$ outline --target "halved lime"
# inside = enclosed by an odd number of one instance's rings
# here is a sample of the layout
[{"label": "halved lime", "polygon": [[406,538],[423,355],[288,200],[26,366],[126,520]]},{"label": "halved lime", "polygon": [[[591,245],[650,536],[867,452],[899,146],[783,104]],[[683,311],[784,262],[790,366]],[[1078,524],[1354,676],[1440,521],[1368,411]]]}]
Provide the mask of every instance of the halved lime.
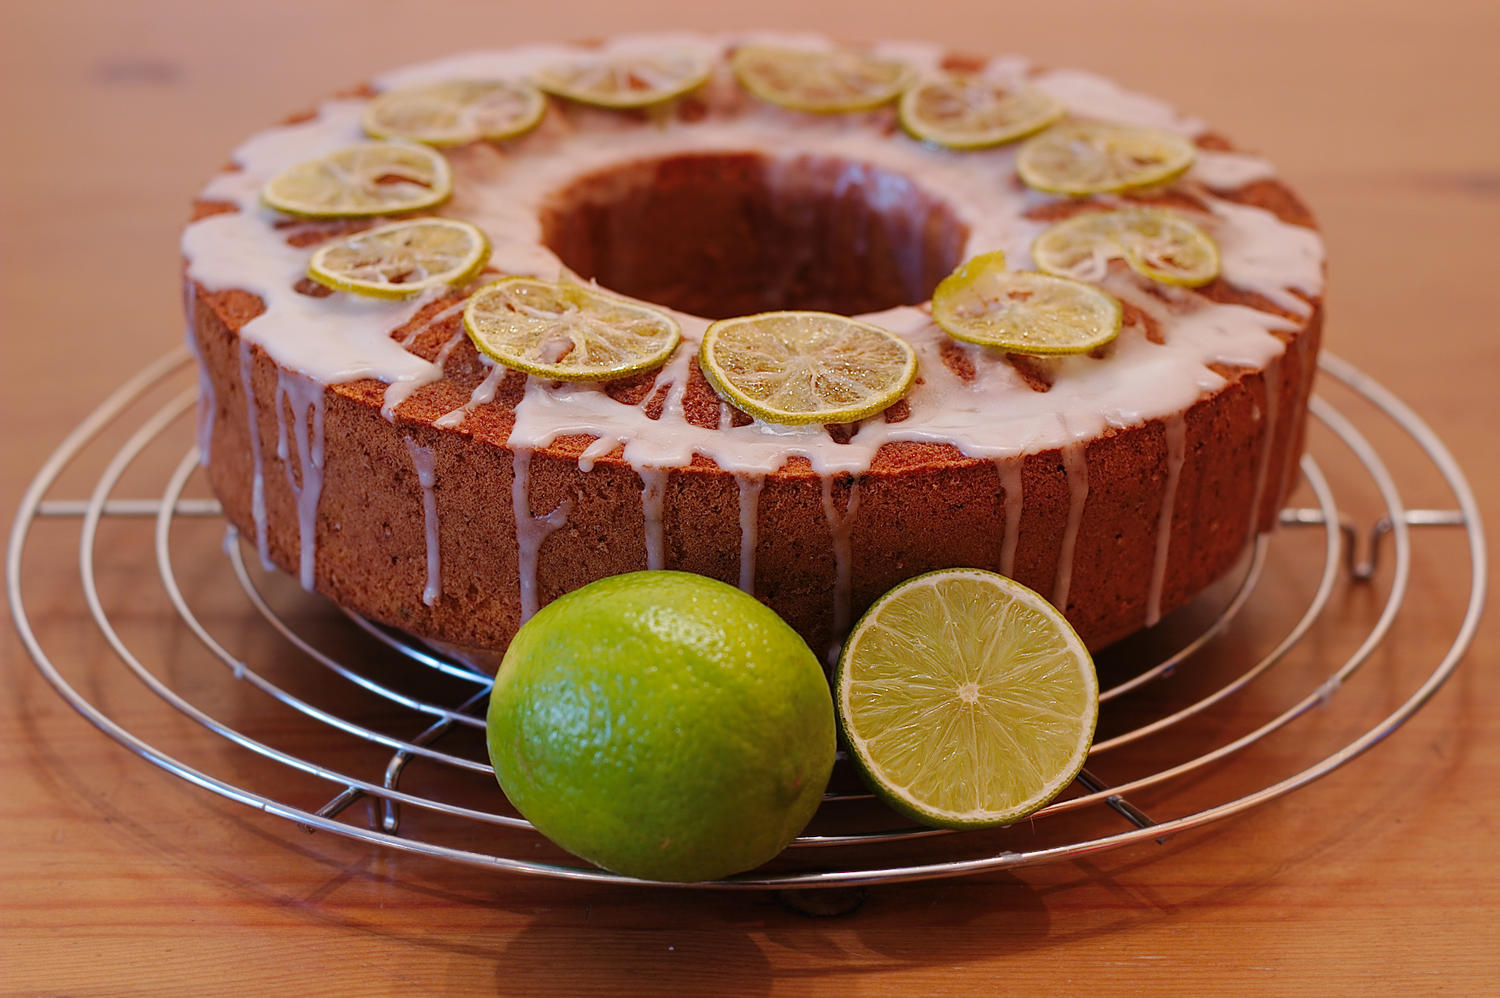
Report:
[{"label": "halved lime", "polygon": [[794,424],[852,422],[883,411],[902,397],[916,378],[917,355],[903,338],[875,326],[832,313],[809,311],[780,311],[720,320],[709,325],[700,347],[699,361],[706,378],[720,395],[747,414],[767,422]]},{"label": "halved lime", "polygon": [[923,823],[944,827],[983,827],[1013,823],[1047,804],[1074,779],[1088,755],[1098,714],[1098,682],[1089,652],[1060,612],[1031,590],[1003,576],[976,569],[948,569],[908,579],[879,599],[858,622],[843,648],[835,675],[836,709],[851,755],[877,794],[889,805]]},{"label": "halved lime", "polygon": [[515,137],[535,127],[542,120],[546,104],[544,95],[532,85],[498,80],[447,80],[383,93],[371,101],[363,116],[363,127],[370,136],[385,139],[403,139],[438,146],[458,145],[483,139],[496,141]]},{"label": "halved lime", "polygon": [[1190,141],[1174,133],[1156,128],[1083,121],[1061,124],[1038,135],[1021,147],[1017,159],[1017,173],[1027,185],[1044,192],[1079,196],[1114,192],[1164,184],[1185,172],[1195,160],[1195,149]]},{"label": "halved lime", "polygon": [[1111,258],[1123,258],[1132,269],[1148,278],[1168,284],[1197,288],[1218,276],[1220,263],[1217,246],[1211,237],[1195,224],[1173,211],[1134,207],[1111,211],[1082,213],[1049,227],[1033,244],[1031,252],[1037,268],[1049,274],[1081,280],[1101,280]]},{"label": "halved lime", "polygon": [[649,53],[622,53],[584,58],[547,67],[535,74],[534,82],[544,91],[585,104],[614,109],[640,108],[664,102],[682,95],[700,86],[709,77],[712,67],[709,62],[691,52],[669,50]]},{"label": "halved lime", "polygon": [[435,286],[460,284],[479,272],[489,257],[490,245],[483,232],[468,222],[444,218],[419,218],[380,226],[324,245],[316,251],[309,262],[308,273],[312,279],[333,289],[384,298],[406,298]]},{"label": "halved lime", "polygon": [[849,112],[873,108],[893,101],[910,82],[911,71],[902,63],[877,58],[846,49],[810,50],[760,45],[748,45],[736,49],[731,60],[732,68],[741,85],[757,97],[772,103],[797,110],[821,113]]},{"label": "halved lime", "polygon": [[478,349],[503,365],[545,378],[566,381],[601,381],[615,379],[660,366],[668,359],[682,338],[679,326],[670,316],[654,308],[631,302],[580,284],[548,281],[526,277],[508,277],[480,288],[470,299],[463,314],[466,331]]},{"label": "halved lime", "polygon": [[367,142],[349,146],[289,168],[271,179],[261,190],[262,201],[269,207],[290,214],[311,218],[364,217],[410,212],[432,207],[449,198],[452,189],[451,172],[443,155],[423,145],[400,142]]},{"label": "halved lime", "polygon": [[1034,272],[1005,270],[1004,255],[998,251],[972,258],[943,280],[934,292],[931,303],[933,320],[950,335],[961,340],[1018,353],[1041,355],[1084,353],[1112,341],[1122,328],[1123,310],[1118,300],[1098,288],[1078,281]]},{"label": "halved lime", "polygon": [[1032,134],[1056,122],[1065,114],[1065,107],[1054,98],[1038,90],[1011,87],[994,80],[979,77],[944,74],[927,78],[903,92],[899,107],[903,127],[916,138],[956,149],[979,149],[1006,143]]}]

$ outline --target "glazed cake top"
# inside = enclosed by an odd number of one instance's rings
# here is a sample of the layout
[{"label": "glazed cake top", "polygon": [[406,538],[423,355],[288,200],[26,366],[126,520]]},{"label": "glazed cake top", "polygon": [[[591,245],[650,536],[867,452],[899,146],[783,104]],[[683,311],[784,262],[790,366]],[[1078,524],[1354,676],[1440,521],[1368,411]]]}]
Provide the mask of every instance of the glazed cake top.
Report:
[{"label": "glazed cake top", "polygon": [[[1007,55],[977,65],[983,75],[1040,89],[1059,99],[1074,117],[1163,128],[1200,141],[1196,162],[1165,196],[1217,240],[1223,269],[1215,286],[1194,290],[1156,285],[1127,271],[1113,271],[1100,282],[1135,318],[1103,353],[1037,361],[1044,384],[1000,351],[955,342],[936,327],[924,302],[860,316],[909,340],[919,355],[919,376],[899,419],[875,416],[837,434],[822,426],[782,426],[721,418],[716,429],[688,419],[683,404],[707,319],[674,311],[685,338],[645,396],[657,405],[622,402],[598,385],[527,379],[508,442],[513,448],[539,449],[564,436],[594,437],[580,464],[617,452],[637,470],[683,466],[700,454],[730,473],[763,475],[802,455],[819,473],[863,472],[886,442],[915,441],[952,445],[968,457],[998,459],[1059,447],[1177,413],[1224,386],[1229,368],[1265,368],[1285,351],[1284,335],[1304,325],[1322,292],[1324,251],[1316,230],[1229,195],[1275,176],[1262,158],[1210,148],[1204,123],[1089,73],[1038,69]],[[622,36],[596,48],[544,44],[461,55],[396,70],[374,80],[376,91],[451,78],[523,79],[545,66],[602,52],[691,51],[715,65],[708,83],[669,113],[642,116],[553,100],[541,127],[515,140],[445,149],[454,177],[454,196],[435,213],[471,221],[494,245],[489,267],[501,273],[557,279],[571,272],[543,240],[542,214],[550,199],[579,178],[636,163],[707,154],[748,154],[765,163],[771,180],[810,159],[842,164],[832,183],[842,193],[857,190],[873,211],[892,216],[911,211],[914,200],[945,205],[967,231],[958,260],[1002,249],[1012,269],[1031,269],[1030,245],[1053,219],[1079,202],[1026,189],[1015,179],[1015,145],[960,152],[924,144],[898,130],[891,108],[824,116],[777,107],[743,93],[728,68],[728,52],[746,41],[826,48],[821,38],[755,35],[733,37],[671,34]],[[240,328],[240,337],[318,386],[369,378],[385,382],[386,417],[417,388],[442,377],[441,365],[407,349],[414,336],[392,337],[452,289],[394,302],[343,294],[315,297],[298,291],[312,249],[258,200],[262,184],[288,167],[362,140],[361,115],[369,99],[349,96],[322,102],[311,118],[256,134],[233,154],[236,169],[212,179],[201,198],[234,206],[189,224],[182,242],[189,280],[210,293],[239,288],[260,297],[265,310]],[[936,46],[890,42],[871,46],[872,53],[929,72],[942,66],[946,53]],[[470,404],[436,420],[441,427],[459,427],[483,396],[481,385]],[[456,304],[427,317],[428,323],[457,314]]]}]

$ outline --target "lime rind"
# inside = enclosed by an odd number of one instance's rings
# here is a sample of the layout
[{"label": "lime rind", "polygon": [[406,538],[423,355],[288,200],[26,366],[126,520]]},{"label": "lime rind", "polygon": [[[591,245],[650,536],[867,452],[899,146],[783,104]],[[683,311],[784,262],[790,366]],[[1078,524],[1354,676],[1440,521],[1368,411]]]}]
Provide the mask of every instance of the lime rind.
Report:
[{"label": "lime rind", "polygon": [[1163,129],[1099,122],[1077,121],[1059,124],[1026,141],[1017,154],[1016,171],[1025,184],[1042,192],[1075,196],[1084,196],[1163,186],[1182,175],[1193,164],[1197,153],[1190,140]]},{"label": "lime rind", "polygon": [[666,51],[654,53],[617,54],[590,58],[545,67],[533,74],[533,83],[543,91],[583,104],[610,109],[624,110],[651,107],[685,95],[701,86],[712,73],[712,64],[694,53],[683,51]]},{"label": "lime rind", "polygon": [[835,670],[835,701],[839,723],[854,762],[876,795],[894,809],[924,824],[952,828],[992,827],[1016,822],[1048,804],[1074,780],[1087,758],[1098,719],[1098,681],[1088,651],[1065,617],[1038,594],[1008,578],[980,569],[946,569],[911,578],[884,595],[862,616],[846,642]]},{"label": "lime rind", "polygon": [[853,422],[880,413],[904,396],[915,380],[917,368],[916,352],[901,337],[875,326],[832,313],[812,311],[780,311],[720,320],[709,326],[699,347],[700,367],[712,387],[722,397],[752,417],[771,423],[798,425]]},{"label": "lime rind", "polygon": [[1039,90],[1013,87],[985,78],[945,74],[926,78],[902,92],[899,107],[900,120],[906,131],[919,140],[958,150],[970,150],[994,147],[1035,134],[1060,120],[1067,111],[1060,101]]},{"label": "lime rind", "polygon": [[973,258],[944,279],[933,293],[931,306],[934,321],[951,336],[959,340],[1016,353],[1044,356],[1086,353],[1107,344],[1117,337],[1123,324],[1123,309],[1117,298],[1088,283],[1036,272],[1004,270],[1004,256],[997,252]]},{"label": "lime rind", "polygon": [[475,347],[502,365],[542,378],[563,381],[608,381],[664,365],[681,341],[681,330],[674,318],[657,309],[613,296],[584,285],[516,276],[503,278],[475,291],[464,311],[464,326]]},{"label": "lime rind", "polygon": [[409,298],[433,287],[462,284],[477,274],[488,260],[491,245],[484,233],[472,224],[455,219],[427,218],[400,221],[370,229],[321,246],[308,263],[308,277],[335,290],[388,299]]},{"label": "lime rind", "polygon": [[821,114],[833,114],[869,110],[893,102],[912,81],[913,73],[905,64],[844,49],[823,50],[790,48],[765,45],[748,45],[737,48],[731,57],[731,67],[740,85],[759,99],[790,109]]},{"label": "lime rind", "polygon": [[311,218],[354,218],[407,213],[434,207],[448,199],[452,191],[451,170],[442,154],[421,144],[390,141],[373,141],[354,144],[293,166],[269,180],[261,189],[261,201],[270,208],[295,216]]},{"label": "lime rind", "polygon": [[536,127],[544,116],[547,101],[541,91],[530,84],[496,80],[463,80],[446,80],[387,92],[373,98],[361,117],[365,132],[374,138],[406,140],[436,146],[454,146],[480,140],[499,141],[514,138]]},{"label": "lime rind", "polygon": [[1110,259],[1122,259],[1136,272],[1157,282],[1186,287],[1199,287],[1215,279],[1221,270],[1218,246],[1203,229],[1175,212],[1151,208],[1132,207],[1112,211],[1084,213],[1051,226],[1034,241],[1031,252],[1038,269],[1051,275],[1087,281],[1102,280]]}]

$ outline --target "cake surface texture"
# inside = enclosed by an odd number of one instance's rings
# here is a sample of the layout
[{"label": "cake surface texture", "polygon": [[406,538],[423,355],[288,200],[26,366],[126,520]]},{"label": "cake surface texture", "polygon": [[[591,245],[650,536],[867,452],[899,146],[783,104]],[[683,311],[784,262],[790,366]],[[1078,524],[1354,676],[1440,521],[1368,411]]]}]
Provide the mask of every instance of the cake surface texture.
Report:
[{"label": "cake surface texture", "polygon": [[[1307,211],[1264,159],[1239,152],[1197,120],[1086,72],[1038,69],[1017,58],[966,59],[925,44],[885,43],[867,49],[922,74],[952,68],[1039,89],[1062,102],[1071,118],[1164,128],[1196,145],[1194,165],[1170,184],[1132,193],[1071,197],[1039,193],[1016,179],[1016,143],[976,150],[943,149],[902,132],[893,107],[824,115],[777,106],[745,92],[729,69],[729,53],[749,40],[819,49],[820,38],[669,34],[471,53],[397,70],[248,140],[201,194],[183,238],[190,343],[201,364],[199,456],[228,519],[264,559],[345,607],[430,640],[498,650],[539,606],[596,578],[644,568],[682,569],[740,585],[779,612],[820,654],[839,642],[864,609],[897,582],[937,567],[976,566],[1011,576],[1057,604],[1093,649],[1153,623],[1228,571],[1276,515],[1295,478],[1322,324],[1323,246]],[[308,258],[320,244],[383,220],[298,219],[262,205],[261,187],[286,168],[366,139],[360,119],[374,95],[445,78],[520,80],[569,59],[668,50],[709,64],[705,84],[658,107],[622,111],[551,97],[540,125],[517,138],[444,147],[454,194],[429,213],[473,222],[493,244],[487,272],[472,284],[390,301],[331,291],[307,279]],[[1030,270],[1032,241],[1059,219],[1128,202],[1167,208],[1197,222],[1218,244],[1220,276],[1196,289],[1151,282],[1115,260],[1096,282],[1123,304],[1124,326],[1115,342],[1085,355],[1039,358],[958,342],[934,325],[928,300],[936,283],[970,257],[1001,249],[1011,269]],[[710,320],[775,309],[816,309],[852,315],[905,338],[918,353],[917,383],[900,403],[853,425],[776,425],[753,420],[718,397],[698,366],[697,347]],[[475,350],[462,325],[466,293],[505,274],[587,281],[670,312],[684,338],[664,367],[610,383],[552,382],[506,368]]]}]

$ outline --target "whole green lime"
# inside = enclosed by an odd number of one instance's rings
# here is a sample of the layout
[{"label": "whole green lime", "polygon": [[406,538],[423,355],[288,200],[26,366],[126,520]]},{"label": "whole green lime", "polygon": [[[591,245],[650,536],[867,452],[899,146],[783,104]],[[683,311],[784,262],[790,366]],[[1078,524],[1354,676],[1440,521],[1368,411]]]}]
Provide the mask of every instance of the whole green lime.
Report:
[{"label": "whole green lime", "polygon": [[830,691],[817,658],[791,627],[751,596],[718,581],[688,573],[647,571],[605,578],[564,596],[544,608],[516,634],[499,668],[489,704],[487,740],[496,775],[509,800],[539,831],[567,850],[615,873],[652,880],[689,881],[715,879],[758,866],[779,853],[804,827],[821,801],[835,757],[835,723]]}]

